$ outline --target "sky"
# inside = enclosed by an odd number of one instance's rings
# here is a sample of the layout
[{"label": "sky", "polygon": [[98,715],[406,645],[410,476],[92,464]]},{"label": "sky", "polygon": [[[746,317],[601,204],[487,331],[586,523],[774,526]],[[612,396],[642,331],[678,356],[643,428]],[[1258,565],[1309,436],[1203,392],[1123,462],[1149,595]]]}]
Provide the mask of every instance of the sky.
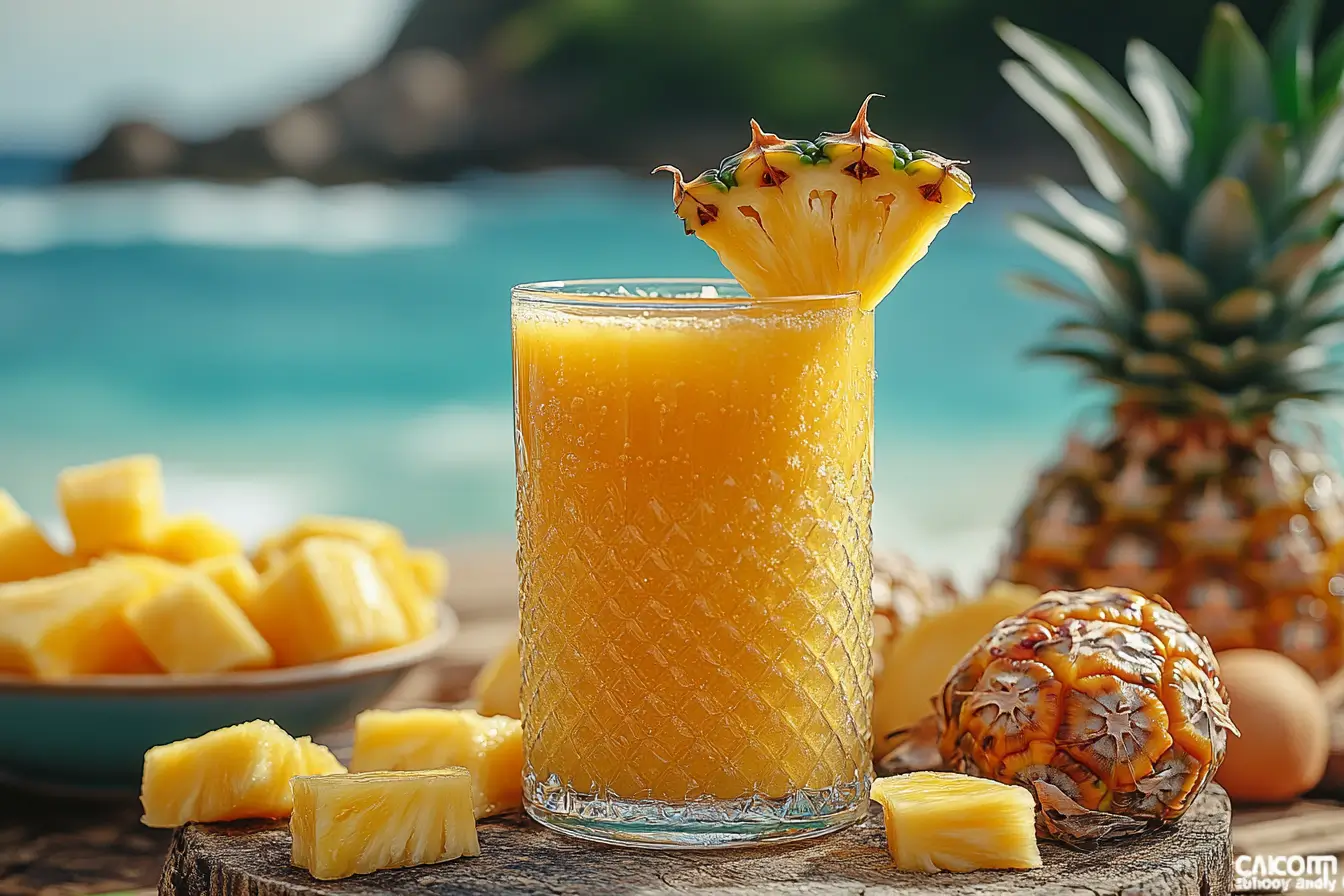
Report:
[{"label": "sky", "polygon": [[184,136],[204,136],[258,119],[298,98],[323,90],[364,67],[384,51],[404,16],[409,0],[0,0],[0,151],[78,154],[96,142],[110,122],[126,117],[149,118]]}]

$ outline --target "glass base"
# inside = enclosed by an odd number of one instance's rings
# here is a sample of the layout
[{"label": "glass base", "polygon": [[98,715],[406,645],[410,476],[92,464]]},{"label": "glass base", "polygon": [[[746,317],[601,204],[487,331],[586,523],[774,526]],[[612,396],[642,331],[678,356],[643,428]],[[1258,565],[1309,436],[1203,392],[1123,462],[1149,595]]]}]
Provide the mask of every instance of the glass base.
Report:
[{"label": "glass base", "polygon": [[713,849],[795,841],[829,834],[867,818],[869,781],[840,785],[824,791],[805,790],[781,799],[756,797],[733,800],[701,799],[679,803],[654,800],[633,800],[575,792],[553,780],[546,782],[525,781],[525,811],[539,824],[570,836],[599,843],[653,849]]}]

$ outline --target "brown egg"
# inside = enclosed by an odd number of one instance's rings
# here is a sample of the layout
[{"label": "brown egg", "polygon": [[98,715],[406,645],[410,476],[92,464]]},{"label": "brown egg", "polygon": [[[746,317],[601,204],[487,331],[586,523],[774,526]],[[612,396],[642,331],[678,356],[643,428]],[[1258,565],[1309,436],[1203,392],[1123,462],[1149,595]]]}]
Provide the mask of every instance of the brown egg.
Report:
[{"label": "brown egg", "polygon": [[1329,752],[1329,715],[1324,697],[1313,679],[1294,662],[1270,650],[1238,649],[1217,654],[1222,677],[1230,696],[1231,717],[1242,733],[1240,737],[1229,737],[1225,760],[1215,778],[1236,802],[1286,802],[1315,787],[1323,775]]}]

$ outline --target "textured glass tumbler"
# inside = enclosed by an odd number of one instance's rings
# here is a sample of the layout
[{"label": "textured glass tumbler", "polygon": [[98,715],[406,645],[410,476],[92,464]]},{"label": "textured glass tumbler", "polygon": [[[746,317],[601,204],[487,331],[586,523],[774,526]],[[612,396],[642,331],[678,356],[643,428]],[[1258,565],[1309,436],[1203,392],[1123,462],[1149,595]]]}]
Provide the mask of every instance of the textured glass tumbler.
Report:
[{"label": "textured glass tumbler", "polygon": [[817,836],[864,817],[871,778],[871,470],[873,318],[855,295],[748,299],[733,282],[590,281],[519,286],[512,294],[526,810],[540,823],[588,839],[642,846],[699,848]]}]

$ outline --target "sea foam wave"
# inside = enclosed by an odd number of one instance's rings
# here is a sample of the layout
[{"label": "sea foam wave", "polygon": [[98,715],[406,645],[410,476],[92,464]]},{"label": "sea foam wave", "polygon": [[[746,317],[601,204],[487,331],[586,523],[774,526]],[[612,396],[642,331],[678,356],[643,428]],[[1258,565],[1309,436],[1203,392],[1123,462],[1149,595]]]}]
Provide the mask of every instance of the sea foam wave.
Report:
[{"label": "sea foam wave", "polygon": [[30,253],[67,245],[117,246],[141,243],[160,243],[238,248],[294,248],[317,252],[346,253],[397,247],[447,246],[457,240],[466,218],[465,201],[445,188],[394,189],[373,183],[321,188],[293,180],[276,180],[247,186],[178,182],[70,186],[56,189],[0,188],[0,253]]}]

